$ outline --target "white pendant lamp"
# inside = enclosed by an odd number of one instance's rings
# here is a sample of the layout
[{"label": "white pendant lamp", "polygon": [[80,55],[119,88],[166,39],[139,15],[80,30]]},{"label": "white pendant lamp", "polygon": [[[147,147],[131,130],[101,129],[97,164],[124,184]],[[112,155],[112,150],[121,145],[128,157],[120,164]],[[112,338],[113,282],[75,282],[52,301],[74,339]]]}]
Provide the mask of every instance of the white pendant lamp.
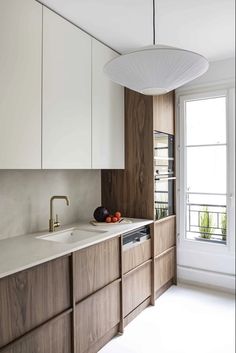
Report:
[{"label": "white pendant lamp", "polygon": [[104,67],[104,71],[109,77],[113,81],[121,85],[146,95],[157,95],[164,94],[177,88],[191,81],[200,76],[208,70],[209,64],[207,59],[201,55],[191,51],[163,45],[155,45],[155,0],[153,0],[153,45],[141,48],[115,58],[108,62]]}]

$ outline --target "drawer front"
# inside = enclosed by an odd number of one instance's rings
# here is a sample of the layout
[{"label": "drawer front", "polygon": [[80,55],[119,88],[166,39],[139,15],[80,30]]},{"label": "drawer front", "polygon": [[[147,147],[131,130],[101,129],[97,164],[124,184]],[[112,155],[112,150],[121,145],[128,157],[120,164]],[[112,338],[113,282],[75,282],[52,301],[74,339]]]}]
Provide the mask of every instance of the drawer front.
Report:
[{"label": "drawer front", "polygon": [[70,307],[70,288],[69,265],[69,257],[64,257],[59,259],[49,262],[33,268],[2,279],[0,281],[0,348],[10,342],[56,315]]},{"label": "drawer front", "polygon": [[170,251],[155,259],[155,291],[157,291],[170,280],[175,277],[176,265],[176,257],[175,252],[176,254],[175,248],[174,248],[170,250]]},{"label": "drawer front", "polygon": [[107,286],[89,297],[78,304],[75,309],[76,345],[76,353],[81,353],[85,352],[95,344],[101,338],[120,322],[120,282],[116,282]]},{"label": "drawer front", "polygon": [[176,219],[175,215],[157,222],[154,224],[155,250],[155,256],[160,254],[169,248],[175,245],[176,243]]},{"label": "drawer front", "polygon": [[123,288],[124,302],[124,316],[126,316],[147,298],[151,295],[151,262],[149,262],[129,273],[124,276]]},{"label": "drawer front", "polygon": [[100,289],[111,282],[119,278],[120,274],[119,262],[120,242],[119,236],[93,246],[81,250],[75,253],[75,296],[76,302],[81,300],[90,294],[99,289]]},{"label": "drawer front", "polygon": [[151,258],[151,238],[140,243],[138,243],[131,247],[124,247],[123,254],[123,273],[126,273],[132,269],[143,263]]},{"label": "drawer front", "polygon": [[33,332],[28,336],[17,342],[8,349],[3,352],[6,353],[72,353],[71,340],[71,318],[69,314],[66,317],[60,318],[56,321],[48,324],[38,329],[37,331]]}]

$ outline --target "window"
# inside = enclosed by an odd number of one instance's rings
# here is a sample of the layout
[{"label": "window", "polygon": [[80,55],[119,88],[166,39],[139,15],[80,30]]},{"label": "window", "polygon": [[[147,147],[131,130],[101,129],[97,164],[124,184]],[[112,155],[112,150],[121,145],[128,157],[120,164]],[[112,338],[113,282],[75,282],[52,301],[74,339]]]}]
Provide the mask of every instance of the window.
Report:
[{"label": "window", "polygon": [[228,168],[228,145],[227,122],[227,91],[224,92],[199,94],[181,97],[180,102],[180,106],[182,125],[180,140],[181,158],[181,175],[183,180],[181,180],[181,213],[184,218],[182,230],[186,240],[192,240],[200,242],[210,243],[227,244],[229,227],[228,199],[229,191],[228,185],[229,177],[227,172]]}]

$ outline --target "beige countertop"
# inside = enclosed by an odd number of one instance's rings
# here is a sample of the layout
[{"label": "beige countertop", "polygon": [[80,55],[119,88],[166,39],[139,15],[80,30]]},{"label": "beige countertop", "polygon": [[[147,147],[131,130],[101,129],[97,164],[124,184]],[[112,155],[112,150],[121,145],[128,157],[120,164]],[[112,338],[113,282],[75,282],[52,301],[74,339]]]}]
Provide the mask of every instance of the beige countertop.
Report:
[{"label": "beige countertop", "polygon": [[129,219],[133,221],[129,224],[119,224],[104,226],[96,226],[92,225],[88,222],[80,222],[65,226],[60,228],[59,232],[73,229],[74,228],[91,231],[98,230],[104,232],[98,233],[94,232],[94,236],[72,243],[61,243],[38,238],[38,237],[56,233],[48,233],[48,231],[14,237],[0,240],[0,278],[1,278],[54,259],[95,244],[146,225],[153,223],[153,220],[139,219]]}]

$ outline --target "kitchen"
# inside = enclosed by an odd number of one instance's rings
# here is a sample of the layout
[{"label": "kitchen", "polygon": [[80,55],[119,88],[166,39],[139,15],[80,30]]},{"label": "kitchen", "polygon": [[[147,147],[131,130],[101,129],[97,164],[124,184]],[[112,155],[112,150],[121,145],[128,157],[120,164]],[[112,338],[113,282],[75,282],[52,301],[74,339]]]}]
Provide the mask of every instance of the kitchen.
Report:
[{"label": "kitchen", "polygon": [[[158,300],[183,283],[192,284],[226,292],[230,295],[234,292],[232,264],[234,260],[234,198],[233,171],[228,176],[230,206],[227,211],[227,241],[222,234],[223,206],[217,226],[202,224],[206,218],[213,223],[212,205],[201,209],[197,230],[188,224],[190,232],[200,234],[200,240],[185,243],[196,247],[186,250],[184,246],[186,239],[181,238],[181,191],[181,124],[178,119],[178,104],[184,94],[210,85],[213,76],[222,75],[218,80],[221,96],[228,96],[229,122],[233,125],[233,95],[232,52],[226,54],[221,63],[213,60],[208,71],[208,59],[194,52],[175,48],[181,59],[181,65],[187,52],[194,68],[186,79],[186,68],[178,82],[172,85],[163,78],[163,86],[157,84],[141,90],[137,87],[145,77],[145,69],[142,79],[123,83],[129,74],[120,69],[118,60],[126,60],[127,56],[109,40],[95,33],[91,23],[91,31],[73,18],[73,4],[56,9],[57,1],[51,4],[34,0],[0,0],[0,41],[1,45],[0,64],[0,218],[0,352],[15,353],[94,353],[114,342],[113,337],[123,338],[142,315],[158,306]],[[225,258],[223,267],[216,267],[217,259],[212,255],[212,262],[205,264],[205,257],[210,261],[207,246],[217,246],[216,256]],[[198,257],[197,246],[201,246],[202,267],[186,258],[190,253]],[[155,25],[158,9],[158,1],[149,4],[148,11]],[[145,60],[156,53],[155,26],[153,32],[154,48],[145,51]],[[186,83],[201,75],[197,80],[206,80],[207,84],[199,83],[189,88]],[[173,50],[160,47],[158,55],[174,55]],[[228,145],[232,154],[235,138],[228,133]],[[211,233],[212,243],[201,240]],[[90,13],[81,6],[81,14]],[[122,75],[117,85],[117,72]],[[118,70],[113,70],[112,64],[118,65]],[[212,277],[205,280],[203,273],[208,275]],[[165,70],[170,74],[171,66]],[[145,67],[152,68],[146,61]],[[131,50],[131,55],[139,53]]]}]

